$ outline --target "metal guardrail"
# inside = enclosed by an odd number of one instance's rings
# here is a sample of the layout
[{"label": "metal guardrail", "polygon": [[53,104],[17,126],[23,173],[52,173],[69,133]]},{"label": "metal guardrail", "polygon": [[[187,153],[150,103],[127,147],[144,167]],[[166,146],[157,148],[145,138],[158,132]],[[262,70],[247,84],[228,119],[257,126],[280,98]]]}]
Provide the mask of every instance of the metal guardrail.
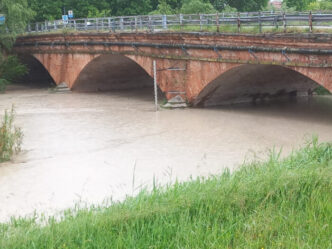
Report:
[{"label": "metal guardrail", "polygon": [[59,30],[94,31],[105,31],[107,30],[115,32],[142,31],[147,30],[151,32],[155,31],[178,30],[204,31],[204,30],[221,32],[231,28],[238,32],[245,32],[250,28],[258,29],[256,31],[261,33],[267,28],[277,29],[281,28],[286,32],[288,27],[307,29],[312,32],[315,27],[322,29],[332,29],[332,13],[296,12],[292,13],[278,12],[247,12],[245,13],[227,13],[205,14],[194,14],[162,15],[128,16],[97,18],[72,19],[65,23],[61,20],[40,22],[28,25],[27,30],[28,33],[39,32],[53,32]]}]

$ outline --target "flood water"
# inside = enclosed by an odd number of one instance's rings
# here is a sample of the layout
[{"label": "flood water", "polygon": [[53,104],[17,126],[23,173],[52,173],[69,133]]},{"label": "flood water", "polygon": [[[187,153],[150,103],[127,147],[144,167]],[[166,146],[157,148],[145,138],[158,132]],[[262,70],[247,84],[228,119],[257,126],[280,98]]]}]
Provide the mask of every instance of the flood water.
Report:
[{"label": "flood water", "polygon": [[51,214],[59,210],[74,206],[76,202],[100,203],[107,198],[121,200],[127,195],[135,194],[140,188],[153,185],[153,181],[163,184],[178,179],[182,181],[194,177],[220,173],[225,167],[236,168],[245,160],[249,160],[256,156],[263,157],[271,147],[283,148],[285,154],[302,144],[306,138],[314,134],[318,135],[321,141],[332,141],[332,97],[325,96],[255,105],[232,106],[204,109],[162,110],[158,113],[154,112],[152,89],[136,91],[105,93],[50,93],[45,89],[15,89],[1,95],[0,108],[1,113],[15,103],[17,114],[16,124],[23,128],[24,134],[23,152],[11,161],[0,165],[0,221],[6,221],[12,216],[23,216],[34,212]]}]

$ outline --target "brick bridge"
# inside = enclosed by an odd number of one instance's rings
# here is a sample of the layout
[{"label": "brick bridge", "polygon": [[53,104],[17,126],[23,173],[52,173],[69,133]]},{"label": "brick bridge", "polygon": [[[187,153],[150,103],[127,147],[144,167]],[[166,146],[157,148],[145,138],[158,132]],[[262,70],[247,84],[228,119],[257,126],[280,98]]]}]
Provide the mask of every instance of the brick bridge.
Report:
[{"label": "brick bridge", "polygon": [[157,79],[158,85],[168,99],[177,95],[182,95],[192,105],[212,105],[231,100],[265,99],[284,94],[311,93],[313,89],[320,85],[332,92],[332,35],[324,34],[269,34],[259,35],[196,33],[76,33],[74,34],[52,34],[29,36],[22,36],[17,39],[15,50],[27,63],[33,65],[32,56],[42,64],[57,85],[64,82],[73,90],[82,91],[90,91],[134,88],[148,86],[153,83],[153,59],[157,64]]}]

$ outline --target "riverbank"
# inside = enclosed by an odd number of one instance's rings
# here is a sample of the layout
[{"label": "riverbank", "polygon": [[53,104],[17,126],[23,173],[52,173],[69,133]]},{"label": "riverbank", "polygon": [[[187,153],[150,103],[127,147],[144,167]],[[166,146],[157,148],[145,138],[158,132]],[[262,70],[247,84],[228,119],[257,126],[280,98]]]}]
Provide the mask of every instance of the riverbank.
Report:
[{"label": "riverbank", "polygon": [[8,249],[45,248],[211,248],[330,248],[332,244],[332,143],[319,144],[316,139],[284,159],[280,159],[277,151],[272,151],[266,162],[254,162],[243,166],[233,173],[226,171],[218,177],[200,178],[184,183],[179,183],[166,187],[155,186],[151,192],[143,191],[136,197],[127,199],[123,202],[115,203],[108,207],[93,207],[66,211],[61,221],[49,218],[46,226],[39,225],[34,218],[13,220],[9,223],[0,225],[0,247]]}]

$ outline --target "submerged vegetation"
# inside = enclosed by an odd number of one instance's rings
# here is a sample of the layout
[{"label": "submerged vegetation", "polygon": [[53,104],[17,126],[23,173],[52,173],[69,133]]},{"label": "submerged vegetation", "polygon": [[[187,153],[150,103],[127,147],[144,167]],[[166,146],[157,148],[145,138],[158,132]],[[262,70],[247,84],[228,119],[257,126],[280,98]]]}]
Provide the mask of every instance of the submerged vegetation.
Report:
[{"label": "submerged vegetation", "polygon": [[142,191],[137,197],[127,198],[124,202],[115,203],[108,207],[79,208],[65,212],[60,221],[50,217],[43,226],[37,218],[12,219],[10,223],[0,225],[0,248],[12,249],[41,248],[182,248],[332,248],[332,144],[328,143],[319,144],[315,139],[299,150],[294,152],[286,158],[280,160],[280,153],[272,151],[267,162],[255,162],[245,165],[233,173],[227,171],[220,175],[205,179],[201,178],[184,183],[179,183],[166,187],[154,187],[152,191]]},{"label": "submerged vegetation", "polygon": [[331,95],[330,91],[329,91],[325,88],[322,86],[318,86],[315,90],[314,92],[319,95]]},{"label": "submerged vegetation", "polygon": [[6,161],[10,160],[14,153],[20,152],[23,136],[22,130],[19,128],[14,126],[15,114],[14,106],[10,111],[5,110],[5,111],[0,129],[0,163]]}]

